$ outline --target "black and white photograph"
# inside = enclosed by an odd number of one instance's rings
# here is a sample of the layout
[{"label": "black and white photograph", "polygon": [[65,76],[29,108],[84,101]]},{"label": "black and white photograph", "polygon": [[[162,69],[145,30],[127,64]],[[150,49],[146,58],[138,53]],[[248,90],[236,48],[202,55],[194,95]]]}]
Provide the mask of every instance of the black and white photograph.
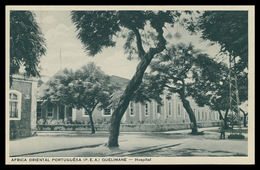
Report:
[{"label": "black and white photograph", "polygon": [[255,22],[255,6],[110,6],[99,6],[6,6],[6,72],[5,76],[6,92],[5,114],[6,130],[6,164],[115,164],[255,164],[255,99],[254,94]]}]

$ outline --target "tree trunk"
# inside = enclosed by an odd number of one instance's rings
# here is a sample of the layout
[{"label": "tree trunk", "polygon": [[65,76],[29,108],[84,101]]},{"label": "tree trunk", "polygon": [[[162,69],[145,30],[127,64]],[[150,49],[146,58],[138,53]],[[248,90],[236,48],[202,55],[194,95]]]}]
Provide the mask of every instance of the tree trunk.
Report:
[{"label": "tree trunk", "polygon": [[95,132],[94,121],[93,123],[92,113],[90,113],[89,116],[91,128],[91,133],[94,134]]},{"label": "tree trunk", "polygon": [[221,112],[218,108],[217,112],[218,110],[220,120],[224,119],[223,120],[225,119],[223,117]]},{"label": "tree trunk", "polygon": [[245,128],[246,126],[247,128],[247,123],[246,118],[248,114],[249,113],[245,113],[243,109],[240,108],[240,111],[242,111],[244,116],[243,123]]},{"label": "tree trunk", "polygon": [[221,121],[223,119],[224,120],[225,128],[225,129],[229,129],[229,127],[227,123],[227,114],[229,109],[227,109],[225,114],[225,118],[224,119],[221,112],[218,108],[219,117]]},{"label": "tree trunk", "polygon": [[196,134],[198,130],[197,127],[196,118],[194,113],[190,105],[190,102],[183,96],[181,96],[181,98],[183,106],[188,114],[191,122],[193,123],[192,132],[192,134]]},{"label": "tree trunk", "polygon": [[116,113],[114,112],[111,118],[110,126],[109,130],[110,132],[109,136],[108,147],[112,148],[113,147],[119,147],[118,140],[119,135],[120,123],[121,119],[116,117],[116,115],[119,115],[119,113]]},{"label": "tree trunk", "polygon": [[140,85],[141,84],[143,75],[145,70],[149,64],[151,60],[143,59],[142,59],[137,68],[137,70],[135,74],[131,80],[130,81],[122,95],[118,104],[118,106],[113,113],[110,122],[110,127],[109,131],[110,133],[109,137],[108,144],[107,146],[111,148],[112,147],[119,147],[118,142],[118,138],[120,125],[121,119],[127,108],[129,104],[130,100],[130,99],[135,91],[137,90]]},{"label": "tree trunk", "polygon": [[245,114],[244,112],[244,122],[243,120],[244,127],[247,127],[247,120],[246,119],[248,114]]},{"label": "tree trunk", "polygon": [[162,30],[163,25],[160,27],[156,28],[157,33],[158,33],[157,37],[158,43],[156,48],[150,48],[148,52],[146,54],[142,46],[142,42],[140,34],[136,27],[131,28],[134,33],[135,33],[137,42],[138,55],[141,60],[138,65],[135,74],[130,81],[119,100],[118,106],[112,114],[109,132],[110,133],[108,142],[107,146],[111,148],[112,147],[118,147],[118,138],[121,119],[123,116],[129,104],[130,100],[130,99],[134,93],[138,88],[142,82],[142,79],[145,71],[148,66],[153,58],[155,54],[159,53],[165,49],[166,41],[163,36],[163,28]]},{"label": "tree trunk", "polygon": [[230,128],[227,123],[227,117],[229,109],[226,109],[225,115],[224,119],[225,129],[229,129]]}]

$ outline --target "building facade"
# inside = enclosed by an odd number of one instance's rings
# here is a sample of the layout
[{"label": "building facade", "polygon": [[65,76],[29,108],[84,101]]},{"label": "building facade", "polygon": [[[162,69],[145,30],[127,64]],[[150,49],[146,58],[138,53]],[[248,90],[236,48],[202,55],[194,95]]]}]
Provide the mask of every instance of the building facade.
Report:
[{"label": "building facade", "polygon": [[[178,94],[173,94],[171,99],[167,100],[165,95],[162,96],[163,100],[163,105],[159,105],[155,100],[153,100],[144,104],[140,103],[130,102],[128,107],[123,116],[121,122],[127,124],[133,124],[144,123],[148,124],[157,122],[172,123],[190,123],[189,117],[183,106],[181,101],[178,96]],[[41,119],[50,121],[53,120],[64,120],[71,122],[85,123],[89,122],[89,117],[84,109],[77,109],[67,106],[56,106],[51,108],[41,105],[42,101],[38,99],[37,106],[37,120]],[[188,98],[188,99],[197,119],[198,122],[205,121],[215,121],[219,120],[218,112],[210,110],[208,107],[198,107],[192,98]],[[98,124],[109,123],[113,110],[108,108],[100,110],[96,109],[93,112],[93,121]],[[126,86],[129,80],[114,75],[110,77],[112,82],[119,85],[123,88]],[[43,94],[47,86],[48,82],[53,80],[55,76],[63,74],[61,70],[52,77],[38,89],[38,93]]]},{"label": "building facade", "polygon": [[32,78],[25,78],[21,75],[13,75],[13,79],[11,87],[9,89],[9,110],[8,108],[9,114],[8,116],[9,120],[9,134],[10,138],[22,137],[26,137],[31,136],[36,133],[36,122],[37,90],[37,80]]},{"label": "building facade", "polygon": [[[123,116],[121,122],[127,124],[135,124],[142,123],[149,124],[157,122],[172,123],[190,123],[189,117],[180,100],[177,94],[174,94],[171,100],[168,100],[164,97],[163,105],[158,104],[155,100],[153,100],[144,104],[140,103],[130,102],[128,107]],[[198,122],[205,121],[219,121],[219,116],[218,112],[210,110],[208,107],[198,107],[195,102],[191,99],[189,99],[192,108],[194,112]],[[99,110],[95,109],[93,113],[93,119],[95,123],[102,122],[109,122],[114,109],[105,109]],[[72,114],[71,119],[74,121],[81,121],[88,122],[89,118],[86,112],[82,109],[78,110],[72,108]]]}]

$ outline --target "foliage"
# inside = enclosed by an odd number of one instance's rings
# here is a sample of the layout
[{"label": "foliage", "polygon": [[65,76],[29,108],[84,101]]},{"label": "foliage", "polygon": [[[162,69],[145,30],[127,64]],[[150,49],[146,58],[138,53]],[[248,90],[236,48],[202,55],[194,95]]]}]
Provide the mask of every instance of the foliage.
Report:
[{"label": "foliage", "polygon": [[64,69],[64,76],[57,76],[55,80],[49,83],[50,88],[46,89],[46,93],[43,99],[46,100],[46,104],[51,105],[61,105],[59,104],[67,105],[79,109],[84,108],[90,115],[97,105],[99,109],[104,108],[108,105],[108,101],[112,93],[116,88],[115,86],[111,85],[109,76],[105,75],[103,71],[93,63],[91,62],[85,65],[80,69],[73,72],[72,70]]},{"label": "foliage", "polygon": [[[229,109],[230,97],[229,91],[229,87],[228,70],[227,66],[223,64],[222,69],[214,70],[213,75],[219,75],[217,76],[212,76],[213,78],[212,77],[210,84],[206,77],[212,75],[212,73],[207,73],[203,75],[198,75],[197,78],[197,83],[191,85],[187,88],[189,92],[189,96],[190,95],[195,99],[196,103],[200,106],[208,105],[212,110],[217,110],[215,111],[221,110],[225,111],[225,110]],[[242,103],[248,100],[248,74],[244,72],[241,72],[237,77],[238,90],[240,102]]]},{"label": "foliage", "polygon": [[[159,97],[157,97],[164,93],[163,92],[162,89],[160,92],[159,90],[152,87],[150,83],[152,82],[152,81],[149,76],[150,75],[146,73],[144,76],[142,84],[139,87],[133,94],[130,99],[130,101],[137,103],[145,104],[147,102],[151,102],[152,99],[156,100],[161,106],[162,104],[162,99]],[[125,89],[118,89],[118,90],[114,92],[109,100],[109,106],[107,107],[110,107],[114,109],[117,107],[118,107],[119,101],[123,93],[123,90]]]},{"label": "foliage", "polygon": [[[129,58],[131,58],[131,54],[143,52],[132,44],[136,38],[136,36],[140,36],[142,45],[145,45],[151,47],[153,43],[154,46],[158,45],[159,41],[157,34],[159,29],[165,26],[165,24],[169,24],[173,27],[176,21],[178,22],[183,11],[71,11],[71,20],[75,25],[78,32],[77,37],[82,43],[86,52],[91,56],[93,56],[101,52],[104,47],[114,47],[116,43],[117,37],[122,37],[126,39],[123,47],[126,53],[129,53]],[[185,21],[181,22],[185,24]],[[146,29],[148,31],[143,31]]]},{"label": "foliage", "polygon": [[[77,36],[83,44],[85,50],[89,55],[93,56],[102,51],[103,48],[115,46],[116,42],[115,38],[119,36],[118,33],[121,33],[121,36],[126,39],[124,47],[125,52],[129,54],[129,60],[135,52],[140,60],[134,75],[120,96],[118,102],[117,106],[113,113],[111,118],[109,139],[108,143],[108,147],[118,147],[118,141],[120,122],[131,99],[142,83],[142,79],[145,71],[155,55],[162,52],[166,47],[167,42],[164,36],[164,29],[167,24],[173,26],[180,16],[182,14],[178,11],[72,11],[71,14],[72,21],[76,26],[78,32]],[[135,37],[136,42],[136,46],[132,45]],[[127,30],[128,34],[124,34],[125,30]]]},{"label": "foliage", "polygon": [[[213,66],[208,66],[208,62],[213,60],[206,54],[200,52],[200,50],[195,49],[193,45],[191,44],[186,45],[182,43],[176,44],[178,45],[173,45],[164,52],[157,56],[157,58],[152,62],[150,66],[151,70],[147,77],[148,92],[153,92],[153,94],[157,94],[157,98],[160,98],[160,94],[166,93],[166,98],[170,100],[172,93],[179,93],[179,94],[183,91],[184,98],[185,97],[189,96],[186,90],[186,86],[190,83],[194,83],[196,80],[196,75],[208,71]],[[212,79],[209,76],[208,79]]]},{"label": "foliage", "polygon": [[221,48],[221,52],[226,53],[228,52],[229,54],[237,58],[238,62],[236,66],[237,71],[242,71],[246,68],[248,68],[248,11],[205,11],[199,18],[198,25],[197,25],[202,34],[201,38],[205,40],[209,40],[213,42],[213,44],[216,43],[220,44]]},{"label": "foliage", "polygon": [[30,11],[10,11],[10,76],[12,79],[12,75],[19,72],[19,70],[22,65],[25,67],[26,75],[29,76],[39,76],[38,68],[37,68],[40,61],[40,57],[46,53],[46,46],[44,37],[37,22],[36,22],[34,13]]}]

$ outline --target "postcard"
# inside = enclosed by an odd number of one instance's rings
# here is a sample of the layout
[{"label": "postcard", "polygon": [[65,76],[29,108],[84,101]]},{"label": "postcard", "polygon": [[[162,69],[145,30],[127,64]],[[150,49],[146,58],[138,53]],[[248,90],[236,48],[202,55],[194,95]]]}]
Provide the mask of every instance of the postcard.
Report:
[{"label": "postcard", "polygon": [[6,113],[6,164],[151,164],[255,164],[255,101],[254,92],[255,24],[255,6],[118,6],[103,6],[6,6]]}]

